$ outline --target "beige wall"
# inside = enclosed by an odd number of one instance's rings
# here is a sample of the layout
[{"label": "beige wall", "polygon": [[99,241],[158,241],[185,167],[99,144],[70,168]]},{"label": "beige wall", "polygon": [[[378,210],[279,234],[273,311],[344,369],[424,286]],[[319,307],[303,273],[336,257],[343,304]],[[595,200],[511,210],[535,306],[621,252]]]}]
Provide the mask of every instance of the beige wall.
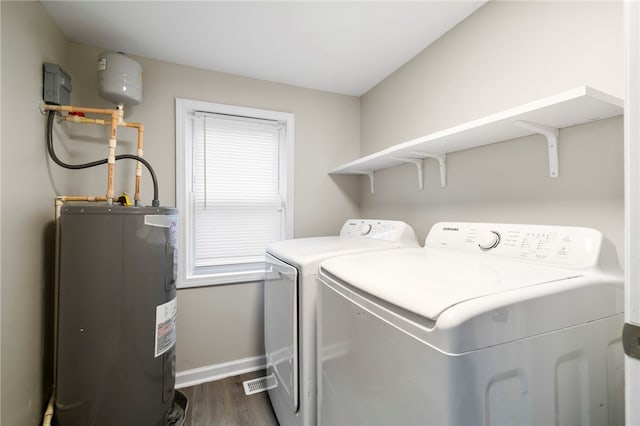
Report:
[{"label": "beige wall", "polygon": [[[38,424],[50,385],[50,314],[49,307],[52,271],[52,238],[53,200],[56,194],[105,194],[106,178],[104,169],[68,171],[51,164],[47,157],[44,144],[45,118],[37,109],[41,98],[42,62],[59,63],[72,76],[74,105],[112,107],[97,95],[96,60],[101,49],[67,42],[38,2],[2,2],[2,7],[2,249],[1,312],[2,410],[0,423],[8,425]],[[359,155],[359,99],[207,71],[143,58],[134,58],[142,64],[144,71],[143,104],[126,109],[126,120],[145,123],[145,155],[157,172],[160,185],[160,199],[163,205],[175,206],[175,128],[174,99],[180,97],[295,113],[295,173],[294,216],[296,237],[333,234],[346,218],[358,215],[359,186],[356,180],[329,177],[325,172],[334,165]],[[178,370],[195,368],[263,354],[262,329],[262,283],[246,284],[179,290],[178,343]],[[103,127],[55,124],[55,138],[58,155],[70,163],[105,158],[106,131]],[[117,192],[133,192],[133,163],[119,162],[115,181]],[[119,134],[119,153],[135,151],[136,132],[124,128]],[[145,171],[143,178],[143,197],[148,204],[152,194],[150,181]]]},{"label": "beige wall", "polygon": [[[361,98],[361,153],[368,154],[392,145],[583,85],[587,85],[619,97],[623,96],[622,2],[489,2]],[[361,178],[362,214],[366,217],[384,217],[405,220],[415,227],[421,240],[435,222],[445,220],[578,225],[596,227],[615,243],[621,255],[623,247],[623,147],[622,118],[617,118],[561,130],[559,146],[560,177],[549,179],[545,138],[536,136],[447,155],[447,188],[440,188],[437,161],[425,161],[425,190],[417,190],[415,168],[409,165],[376,172],[376,195],[369,194],[368,178]]]},{"label": "beige wall", "polygon": [[[563,130],[560,139],[560,178],[548,179],[545,143],[536,136],[453,154],[448,157],[448,188],[440,189],[434,161],[427,161],[425,190],[417,191],[414,170],[405,166],[378,172],[376,196],[368,194],[368,182],[347,176],[328,177],[326,171],[358,156],[428,133],[584,84],[621,97],[622,93],[622,8],[620,3],[490,2],[360,99],[211,72],[137,57],[144,69],[143,104],[128,109],[127,120],[146,123],[145,156],[158,171],[163,205],[175,205],[174,97],[180,97],[291,112],[296,115],[295,180],[295,237],[333,233],[347,216],[358,216],[360,203],[364,216],[403,219],[412,224],[423,239],[429,226],[439,220],[473,220],[587,225],[597,227],[622,248],[622,132],[619,118]],[[73,103],[95,106],[111,106],[97,96],[95,62],[101,49],[68,43],[37,2],[4,2],[0,4],[2,26],[1,252],[1,425],[37,425],[50,382],[47,364],[50,341],[47,304],[51,283],[51,237],[52,201],[56,193],[103,193],[105,180],[103,170],[72,172],[49,165],[44,148],[44,118],[36,109],[41,96],[42,62],[60,63],[73,76]],[[262,354],[262,286],[258,283],[179,290],[178,371]],[[104,130],[57,125],[55,134],[61,156],[73,162],[104,157]],[[117,190],[132,192],[132,164],[118,165]],[[133,152],[135,132],[122,131],[121,152]],[[151,198],[151,186],[145,177],[143,188],[146,202]]]},{"label": "beige wall", "polygon": [[[355,97],[338,95],[219,73],[138,57],[134,57],[143,67],[143,100],[140,105],[127,107],[125,117],[128,121],[144,122],[145,126],[145,156],[157,170],[160,186],[160,200],[163,205],[175,205],[175,97],[295,113],[295,157],[294,232],[296,237],[334,233],[348,215],[357,214],[358,191],[357,184],[348,179],[338,184],[325,173],[335,164],[358,155],[359,127],[359,99]],[[113,105],[98,96],[96,62],[102,49],[70,43],[71,70],[76,102],[107,107]],[[87,179],[77,180],[71,190],[76,191],[91,189],[104,192],[104,171],[87,172]],[[117,177],[116,190],[132,192],[132,164],[117,165],[126,173]],[[120,142],[123,152],[134,152],[136,132],[126,128]],[[97,143],[77,143],[67,149],[77,152],[88,151],[94,155],[105,155]],[[96,135],[95,131],[69,126],[67,131],[78,139],[84,134]],[[149,201],[152,194],[149,180],[144,180],[144,194]],[[330,204],[334,209],[323,209]]]},{"label": "beige wall", "polygon": [[50,223],[53,219],[53,200],[56,192],[49,174],[63,187],[65,176],[58,170],[49,170],[44,141],[45,117],[38,111],[38,103],[42,98],[42,63],[53,62],[67,67],[67,48],[63,35],[37,2],[13,2],[1,1],[2,100],[1,165],[2,243],[1,272],[1,366],[2,408],[0,419],[1,425],[37,425],[42,418],[43,405],[49,396],[51,381],[50,355],[51,351],[50,291],[52,282],[52,244]]},{"label": "beige wall", "polygon": [[[126,120],[145,123],[145,156],[157,171],[160,187],[160,200],[163,205],[175,206],[175,97],[185,98],[295,113],[294,233],[296,237],[333,234],[346,218],[358,215],[358,183],[352,180],[334,181],[326,173],[333,165],[358,155],[359,127],[359,99],[208,71],[137,57],[144,70],[143,102],[139,105],[126,108]],[[262,283],[246,284],[178,290],[179,312],[178,317],[177,370],[181,371],[263,354]],[[72,76],[77,103],[93,106],[111,106],[97,95],[96,61],[101,49],[72,43],[69,47],[71,65],[69,71]],[[79,129],[77,125],[67,125],[61,133],[73,137],[66,149],[77,154],[75,160],[105,157],[106,129]],[[67,188],[74,193],[99,193],[104,191],[105,175],[103,170],[70,172],[83,178],[74,180]],[[116,192],[133,192],[133,163],[117,165]],[[135,152],[136,133],[132,129],[128,134],[122,131],[121,152]],[[149,180],[145,179],[143,198],[149,202],[152,194]]]}]

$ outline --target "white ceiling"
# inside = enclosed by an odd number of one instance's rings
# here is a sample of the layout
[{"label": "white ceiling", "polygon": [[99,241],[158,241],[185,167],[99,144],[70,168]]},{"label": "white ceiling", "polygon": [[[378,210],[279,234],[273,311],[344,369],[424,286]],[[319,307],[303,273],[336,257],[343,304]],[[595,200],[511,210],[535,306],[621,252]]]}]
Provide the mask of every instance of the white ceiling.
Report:
[{"label": "white ceiling", "polygon": [[42,0],[45,8],[70,41],[155,59],[254,78],[350,95],[361,95],[381,81],[481,6],[487,1],[354,1],[294,2],[248,1],[62,1]]}]

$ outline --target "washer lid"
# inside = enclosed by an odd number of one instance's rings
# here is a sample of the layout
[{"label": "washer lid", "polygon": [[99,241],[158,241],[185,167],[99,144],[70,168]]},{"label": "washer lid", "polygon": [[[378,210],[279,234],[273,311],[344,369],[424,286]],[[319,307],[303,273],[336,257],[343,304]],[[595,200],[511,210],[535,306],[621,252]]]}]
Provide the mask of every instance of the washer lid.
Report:
[{"label": "washer lid", "polygon": [[329,259],[322,263],[321,269],[346,284],[353,286],[388,302],[434,321],[447,309],[464,301],[525,287],[583,276],[580,271],[544,266],[506,259],[502,259],[480,254],[473,254],[431,249],[414,249],[408,248],[389,251],[360,254]]},{"label": "washer lid", "polygon": [[282,261],[299,268],[302,274],[316,273],[320,262],[331,257],[358,253],[368,251],[391,249],[400,247],[401,243],[397,242],[359,238],[347,236],[331,236],[329,237],[318,237],[287,240],[277,242],[270,244],[267,248],[267,252]]}]

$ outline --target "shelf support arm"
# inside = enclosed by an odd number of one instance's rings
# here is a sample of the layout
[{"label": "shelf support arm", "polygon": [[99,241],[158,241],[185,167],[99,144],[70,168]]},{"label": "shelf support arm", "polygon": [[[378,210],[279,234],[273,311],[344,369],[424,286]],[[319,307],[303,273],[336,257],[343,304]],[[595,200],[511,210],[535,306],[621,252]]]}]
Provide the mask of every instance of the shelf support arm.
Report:
[{"label": "shelf support arm", "polygon": [[375,186],[374,171],[371,171],[366,173],[368,175],[370,183],[370,191],[373,196],[375,193]]},{"label": "shelf support arm", "polygon": [[446,187],[447,184],[446,179],[446,154],[430,153],[415,151],[411,152],[412,156],[413,155],[419,156],[423,158],[431,158],[435,159],[439,162],[440,176],[440,183],[442,188]]},{"label": "shelf support arm", "polygon": [[417,170],[418,186],[419,190],[422,190],[424,188],[423,165],[423,159],[419,158],[401,157],[397,157],[395,156],[390,158],[407,163],[415,164]]},{"label": "shelf support arm", "polygon": [[372,195],[375,193],[375,177],[374,175],[375,171],[370,171],[366,172],[362,171],[349,170],[349,173],[353,174],[362,175],[366,175],[369,177],[370,187],[370,191]]},{"label": "shelf support arm", "polygon": [[559,169],[558,152],[558,142],[559,130],[556,128],[527,121],[516,121],[514,125],[533,131],[542,135],[547,139],[549,163],[549,172],[551,178],[557,178]]}]

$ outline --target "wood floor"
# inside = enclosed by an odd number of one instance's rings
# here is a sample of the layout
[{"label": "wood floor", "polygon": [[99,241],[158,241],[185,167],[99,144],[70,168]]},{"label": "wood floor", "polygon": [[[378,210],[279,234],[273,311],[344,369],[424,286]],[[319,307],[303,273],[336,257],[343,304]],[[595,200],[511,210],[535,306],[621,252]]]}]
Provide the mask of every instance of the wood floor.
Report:
[{"label": "wood floor", "polygon": [[278,426],[278,422],[270,404],[267,392],[263,392],[247,396],[244,392],[242,383],[247,380],[264,376],[265,371],[258,371],[186,388],[179,390],[189,398],[189,408],[184,426]]}]

